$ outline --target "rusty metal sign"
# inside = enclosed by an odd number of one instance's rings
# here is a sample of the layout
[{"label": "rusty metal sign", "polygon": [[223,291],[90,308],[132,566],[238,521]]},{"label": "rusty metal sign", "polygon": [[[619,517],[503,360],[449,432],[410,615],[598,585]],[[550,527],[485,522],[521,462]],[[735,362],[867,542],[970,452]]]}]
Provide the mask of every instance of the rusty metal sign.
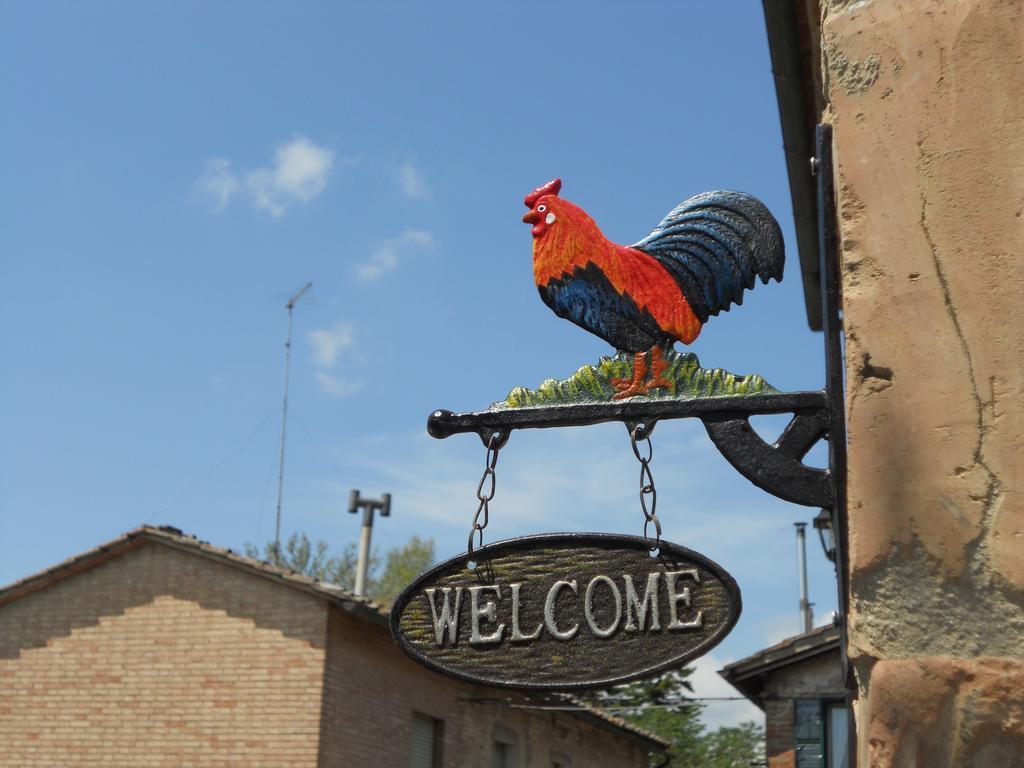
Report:
[{"label": "rusty metal sign", "polygon": [[712,560],[681,546],[661,540],[657,553],[650,552],[650,539],[624,535],[585,533],[540,535],[501,541],[475,550],[473,568],[466,554],[441,563],[419,577],[399,596],[391,612],[391,631],[398,645],[415,660],[439,672],[473,682],[516,689],[565,690],[604,687],[676,668],[708,652],[728,634],[741,614],[739,587],[730,575]]}]

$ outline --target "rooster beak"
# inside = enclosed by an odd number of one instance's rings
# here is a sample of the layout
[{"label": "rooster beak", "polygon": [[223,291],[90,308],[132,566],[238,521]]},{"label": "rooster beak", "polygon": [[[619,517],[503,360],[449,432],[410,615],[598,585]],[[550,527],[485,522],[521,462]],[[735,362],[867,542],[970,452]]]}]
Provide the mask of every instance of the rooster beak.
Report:
[{"label": "rooster beak", "polygon": [[540,219],[539,215],[536,211],[532,210],[523,216],[522,220],[524,223],[533,224],[537,223]]}]

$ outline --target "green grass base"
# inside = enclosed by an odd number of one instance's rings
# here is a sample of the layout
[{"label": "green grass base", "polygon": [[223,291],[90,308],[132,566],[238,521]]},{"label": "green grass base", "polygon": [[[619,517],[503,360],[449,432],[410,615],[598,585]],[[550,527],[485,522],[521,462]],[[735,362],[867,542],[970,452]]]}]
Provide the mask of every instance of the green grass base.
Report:
[{"label": "green grass base", "polygon": [[[594,402],[611,402],[616,391],[610,382],[614,378],[632,378],[634,355],[620,352],[610,357],[602,357],[597,365],[584,365],[571,376],[563,380],[548,379],[535,389],[515,387],[505,400],[493,405],[497,408],[516,408]],[[740,376],[720,369],[702,369],[696,355],[690,352],[680,353],[673,349],[665,353],[665,360],[668,365],[663,376],[675,384],[674,391],[667,388],[658,388],[636,399],[662,400],[667,399],[691,399],[701,397],[722,397],[777,392],[759,375]]]}]

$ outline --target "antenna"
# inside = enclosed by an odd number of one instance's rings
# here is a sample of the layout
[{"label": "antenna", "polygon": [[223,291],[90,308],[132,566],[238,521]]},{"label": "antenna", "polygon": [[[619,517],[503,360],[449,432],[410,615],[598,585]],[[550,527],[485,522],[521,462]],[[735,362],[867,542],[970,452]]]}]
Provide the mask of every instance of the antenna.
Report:
[{"label": "antenna", "polygon": [[288,327],[285,348],[284,391],[283,400],[278,483],[274,551],[274,564],[279,566],[281,562],[280,551],[280,531],[283,491],[287,416],[290,360],[292,333],[293,308],[301,296],[311,287],[313,282],[309,281],[289,298],[285,306],[288,312]]}]

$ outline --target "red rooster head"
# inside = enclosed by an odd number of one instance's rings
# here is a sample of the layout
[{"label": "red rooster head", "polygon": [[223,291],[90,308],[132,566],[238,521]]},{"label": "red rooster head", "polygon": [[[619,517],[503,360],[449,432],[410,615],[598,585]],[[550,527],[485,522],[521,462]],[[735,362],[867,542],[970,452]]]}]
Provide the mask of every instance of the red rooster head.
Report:
[{"label": "red rooster head", "polygon": [[524,223],[533,224],[531,232],[534,238],[540,238],[548,228],[558,220],[562,201],[557,197],[561,187],[561,180],[557,178],[544,185],[535,189],[524,198],[524,203],[530,210],[523,218]]}]

